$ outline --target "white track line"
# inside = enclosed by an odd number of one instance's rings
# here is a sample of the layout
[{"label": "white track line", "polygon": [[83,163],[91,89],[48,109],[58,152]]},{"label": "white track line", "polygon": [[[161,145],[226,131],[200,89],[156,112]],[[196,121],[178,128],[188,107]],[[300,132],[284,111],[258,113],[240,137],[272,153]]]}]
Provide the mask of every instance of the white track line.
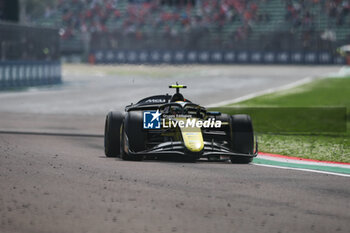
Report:
[{"label": "white track line", "polygon": [[259,166],[268,167],[284,169],[291,170],[305,171],[306,172],[318,173],[332,175],[346,177],[350,177],[350,174],[346,174],[336,173],[324,171],[315,170],[307,169],[300,168],[286,167],[271,165],[259,164],[251,163],[252,165]]},{"label": "white track line", "polygon": [[285,85],[278,87],[268,89],[256,92],[243,96],[229,100],[224,101],[213,104],[208,105],[205,107],[216,107],[239,102],[243,101],[263,95],[268,94],[279,91],[285,90],[302,85],[310,82],[317,78],[309,76],[302,79]]}]

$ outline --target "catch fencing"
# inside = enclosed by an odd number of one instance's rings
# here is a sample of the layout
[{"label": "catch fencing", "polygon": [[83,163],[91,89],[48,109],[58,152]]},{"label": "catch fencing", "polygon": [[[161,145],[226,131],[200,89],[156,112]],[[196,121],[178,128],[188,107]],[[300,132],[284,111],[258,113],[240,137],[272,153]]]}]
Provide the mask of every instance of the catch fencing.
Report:
[{"label": "catch fencing", "polygon": [[50,85],[55,84],[61,83],[61,66],[60,62],[48,61],[29,62],[21,61],[8,61],[6,62],[0,62],[0,89],[18,88],[32,86]]},{"label": "catch fencing", "polygon": [[311,51],[307,52],[299,51],[292,52],[284,51],[277,52],[271,51],[250,51],[220,50],[194,50],[190,51],[180,50],[95,50],[90,55],[90,62],[98,64],[296,64],[315,65],[338,64],[345,64],[345,59],[339,55],[327,51],[319,52]]}]

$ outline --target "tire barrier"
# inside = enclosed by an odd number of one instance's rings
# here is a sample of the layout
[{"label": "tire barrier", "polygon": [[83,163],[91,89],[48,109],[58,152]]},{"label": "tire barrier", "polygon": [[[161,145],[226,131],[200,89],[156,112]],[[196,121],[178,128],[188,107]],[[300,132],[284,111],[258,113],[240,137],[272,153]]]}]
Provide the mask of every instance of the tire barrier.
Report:
[{"label": "tire barrier", "polygon": [[118,63],[123,64],[296,64],[315,65],[338,64],[345,64],[345,59],[339,55],[328,52],[314,52],[296,51],[292,52],[282,51],[278,52],[270,51],[220,51],[197,51],[171,50],[97,50],[90,53],[89,58],[90,63],[103,64],[114,64]]},{"label": "tire barrier", "polygon": [[16,61],[8,61],[2,62],[1,60],[0,65],[0,89],[18,88],[22,87],[37,86],[58,84],[62,82],[61,75],[61,62],[43,61],[32,62]]}]

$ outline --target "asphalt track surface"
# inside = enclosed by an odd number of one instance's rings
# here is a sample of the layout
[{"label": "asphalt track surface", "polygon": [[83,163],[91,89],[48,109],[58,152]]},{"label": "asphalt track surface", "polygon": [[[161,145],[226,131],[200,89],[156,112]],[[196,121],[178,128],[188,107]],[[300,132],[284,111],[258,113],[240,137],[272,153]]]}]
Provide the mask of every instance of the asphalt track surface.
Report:
[{"label": "asphalt track surface", "polygon": [[103,133],[104,115],[110,108],[121,109],[123,105],[150,94],[163,93],[170,82],[179,81],[191,87],[184,91],[188,98],[203,104],[211,104],[251,93],[266,88],[281,86],[301,79],[307,76],[335,72],[339,67],[250,66],[236,67],[203,67],[201,78],[195,77],[185,78],[176,76],[163,78],[142,76],[134,77],[116,77],[88,71],[89,75],[81,71],[65,75],[65,84],[59,87],[0,93],[0,169],[0,233],[25,232],[42,233],[55,232],[202,232],[350,232],[350,193],[349,178],[330,175],[249,165],[231,164],[227,162],[205,162],[189,163],[166,161],[127,162],[112,158],[106,158],[103,153],[103,138],[98,136]]}]

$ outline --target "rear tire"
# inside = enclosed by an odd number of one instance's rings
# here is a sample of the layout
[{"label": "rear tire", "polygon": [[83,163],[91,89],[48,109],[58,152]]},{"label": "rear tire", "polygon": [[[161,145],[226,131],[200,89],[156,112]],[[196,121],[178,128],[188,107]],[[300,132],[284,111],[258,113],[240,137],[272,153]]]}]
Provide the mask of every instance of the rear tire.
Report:
[{"label": "rear tire", "polygon": [[105,153],[106,157],[117,157],[120,153],[120,128],[124,118],[122,113],[120,112],[109,112],[106,117],[105,125],[104,140],[104,145]]},{"label": "rear tire", "polygon": [[[221,115],[215,117],[215,120],[220,120],[222,122],[226,122],[230,123],[231,121],[231,116],[227,114],[222,113]],[[224,131],[227,136],[228,134],[229,139],[227,140],[228,144],[231,140],[230,141],[231,136],[230,129],[230,125],[228,125],[222,124],[220,130]]]},{"label": "rear tire", "polygon": [[[234,152],[245,154],[254,154],[254,136],[252,123],[251,119],[249,115],[241,114],[236,115],[231,115],[231,147]],[[237,156],[231,156],[230,159],[232,163],[249,164],[253,159],[253,157]]]}]

